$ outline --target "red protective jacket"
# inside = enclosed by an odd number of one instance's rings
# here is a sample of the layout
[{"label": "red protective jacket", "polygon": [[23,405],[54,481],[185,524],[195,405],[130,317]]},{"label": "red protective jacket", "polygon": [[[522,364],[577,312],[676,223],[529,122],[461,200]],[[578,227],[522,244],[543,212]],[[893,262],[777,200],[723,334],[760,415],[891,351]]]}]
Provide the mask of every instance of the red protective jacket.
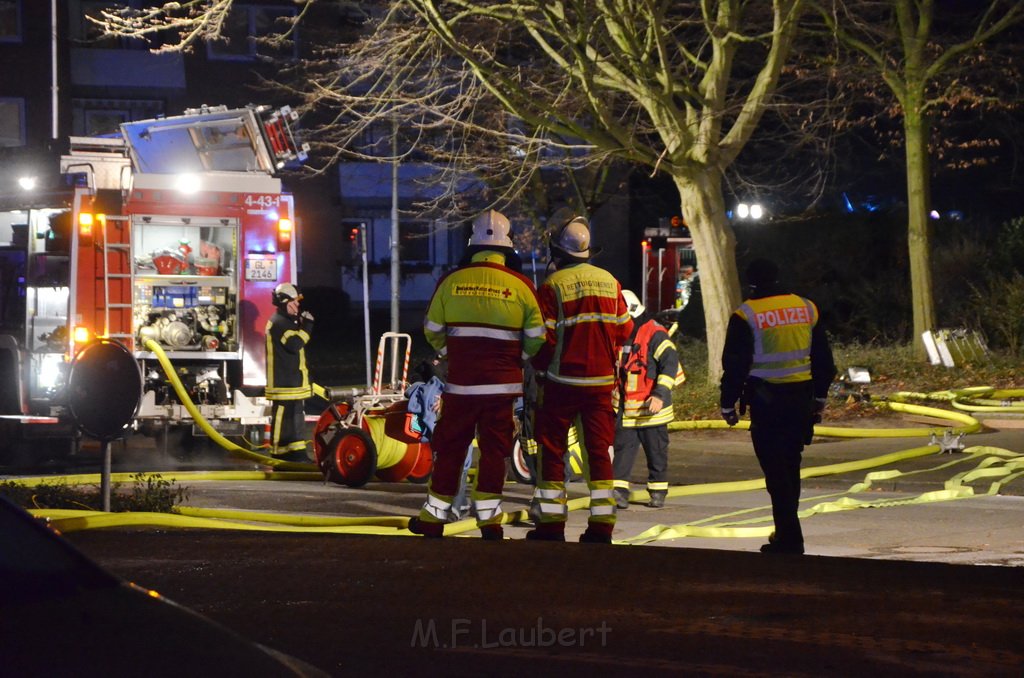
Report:
[{"label": "red protective jacket", "polygon": [[548,380],[567,385],[612,391],[616,383],[616,365],[619,348],[629,339],[633,324],[621,294],[621,285],[608,271],[586,263],[568,265],[552,273],[537,291],[546,329],[546,341],[533,361],[534,368]]}]

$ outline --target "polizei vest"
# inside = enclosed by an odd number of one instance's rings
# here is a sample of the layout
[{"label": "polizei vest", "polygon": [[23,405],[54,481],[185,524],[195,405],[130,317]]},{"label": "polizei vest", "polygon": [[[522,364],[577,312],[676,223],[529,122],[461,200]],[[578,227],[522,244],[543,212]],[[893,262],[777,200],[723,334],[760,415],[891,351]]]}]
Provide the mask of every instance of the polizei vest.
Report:
[{"label": "polizei vest", "polygon": [[754,343],[753,362],[749,375],[773,383],[785,383],[806,381],[811,378],[810,358],[811,332],[818,320],[818,310],[812,301],[793,294],[785,294],[748,300],[739,307],[737,314],[745,320],[752,330]]}]

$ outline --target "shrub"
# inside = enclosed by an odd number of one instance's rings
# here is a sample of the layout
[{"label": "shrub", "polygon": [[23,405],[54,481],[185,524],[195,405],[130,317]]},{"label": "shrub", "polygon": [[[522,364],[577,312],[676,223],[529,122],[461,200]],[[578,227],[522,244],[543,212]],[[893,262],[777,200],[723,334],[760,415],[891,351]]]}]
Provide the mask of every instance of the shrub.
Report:
[{"label": "shrub", "polygon": [[[61,480],[53,483],[43,482],[33,486],[27,486],[10,481],[0,482],[0,495],[5,496],[14,503],[25,508],[52,508],[92,510],[102,510],[103,498],[99,487],[94,485],[70,485]],[[164,478],[159,474],[148,475],[140,472],[134,475],[132,486],[125,491],[122,483],[114,483],[111,488],[111,512],[139,511],[146,512],[172,512],[174,506],[188,500],[188,489]]]},{"label": "shrub", "polygon": [[1006,348],[1013,356],[1020,356],[1024,337],[1024,275],[1014,270],[1010,276],[990,275],[980,286],[970,285],[971,292],[970,305],[978,323],[988,336],[993,339],[995,346]]}]

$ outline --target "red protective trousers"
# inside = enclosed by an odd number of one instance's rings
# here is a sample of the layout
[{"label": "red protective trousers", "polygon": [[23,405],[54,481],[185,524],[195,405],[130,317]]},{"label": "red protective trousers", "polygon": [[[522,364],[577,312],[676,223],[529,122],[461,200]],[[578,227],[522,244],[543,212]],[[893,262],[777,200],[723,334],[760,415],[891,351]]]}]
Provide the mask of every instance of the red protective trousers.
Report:
[{"label": "red protective trousers", "polygon": [[611,401],[611,393],[608,389],[570,386],[548,381],[544,385],[535,416],[536,441],[541,449],[541,478],[545,481],[562,482],[566,479],[564,467],[569,428],[578,417],[580,424],[577,429],[585,454],[585,462],[589,470],[589,481],[614,479],[610,450],[614,444],[616,424],[615,414]]},{"label": "red protective trousers", "polygon": [[517,396],[499,395],[459,395],[445,392],[442,396],[441,416],[433,432],[431,443],[435,458],[430,484],[431,491],[439,495],[450,497],[456,495],[467,451],[475,436],[480,450],[476,489],[480,492],[500,495],[503,490],[506,470],[504,459],[511,455],[514,443],[514,419],[513,408]]}]

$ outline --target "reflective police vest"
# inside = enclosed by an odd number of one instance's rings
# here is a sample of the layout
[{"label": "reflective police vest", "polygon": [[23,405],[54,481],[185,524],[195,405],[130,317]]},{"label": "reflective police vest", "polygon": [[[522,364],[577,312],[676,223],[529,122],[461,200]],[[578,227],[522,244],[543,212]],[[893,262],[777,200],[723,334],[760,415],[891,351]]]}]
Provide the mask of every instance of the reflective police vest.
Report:
[{"label": "reflective police vest", "polygon": [[735,312],[751,326],[754,341],[753,362],[749,375],[773,383],[801,382],[811,379],[810,352],[812,329],[818,321],[818,310],[812,301],[793,294],[785,294],[762,298],[746,300]]}]

